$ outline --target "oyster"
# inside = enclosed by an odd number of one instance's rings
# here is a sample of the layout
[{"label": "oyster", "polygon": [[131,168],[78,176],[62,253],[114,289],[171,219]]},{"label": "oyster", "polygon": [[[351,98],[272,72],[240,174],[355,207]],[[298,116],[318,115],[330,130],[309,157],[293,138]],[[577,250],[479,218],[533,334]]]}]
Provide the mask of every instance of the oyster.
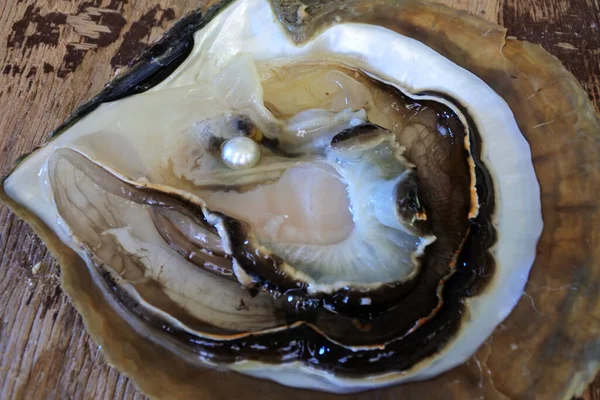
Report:
[{"label": "oyster", "polygon": [[[431,378],[466,361],[508,315],[522,294],[542,230],[540,191],[529,147],[507,102],[487,83],[406,32],[386,29],[387,22],[363,24],[392,6],[449,18],[444,8],[411,2],[374,2],[369,9],[354,1],[342,13],[334,3],[312,3],[309,8],[264,0],[238,0],[187,16],[125,72],[61,126],[50,143],[25,159],[3,183],[5,199],[40,229],[66,269],[65,284],[111,360],[138,379],[144,391],[161,394],[147,379],[163,360],[178,359],[192,373],[208,366],[218,366],[296,387],[348,392]],[[250,139],[259,149],[260,157],[239,170],[226,162],[223,147],[239,138]],[[138,373],[124,363],[117,347],[131,342],[148,371]],[[171,385],[180,379],[164,371]],[[398,19],[410,22],[410,12]]]}]

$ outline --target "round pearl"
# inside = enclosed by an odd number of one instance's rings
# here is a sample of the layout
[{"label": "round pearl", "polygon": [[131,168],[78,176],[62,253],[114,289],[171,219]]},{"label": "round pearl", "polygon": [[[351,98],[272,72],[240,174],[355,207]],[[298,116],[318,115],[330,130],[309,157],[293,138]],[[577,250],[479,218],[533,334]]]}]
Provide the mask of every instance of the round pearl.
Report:
[{"label": "round pearl", "polygon": [[230,168],[236,170],[241,170],[250,168],[257,164],[260,158],[260,149],[257,143],[248,137],[235,137],[225,142],[221,149],[221,157],[224,163]]}]

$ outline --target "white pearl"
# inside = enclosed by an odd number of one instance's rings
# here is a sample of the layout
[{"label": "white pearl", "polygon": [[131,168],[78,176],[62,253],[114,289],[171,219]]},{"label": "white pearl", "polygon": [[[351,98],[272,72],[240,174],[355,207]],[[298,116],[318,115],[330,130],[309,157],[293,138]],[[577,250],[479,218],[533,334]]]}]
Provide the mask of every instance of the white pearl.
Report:
[{"label": "white pearl", "polygon": [[235,137],[225,142],[221,149],[221,157],[224,163],[230,168],[236,170],[248,169],[256,165],[260,158],[260,149],[257,143],[248,137],[243,137]]}]

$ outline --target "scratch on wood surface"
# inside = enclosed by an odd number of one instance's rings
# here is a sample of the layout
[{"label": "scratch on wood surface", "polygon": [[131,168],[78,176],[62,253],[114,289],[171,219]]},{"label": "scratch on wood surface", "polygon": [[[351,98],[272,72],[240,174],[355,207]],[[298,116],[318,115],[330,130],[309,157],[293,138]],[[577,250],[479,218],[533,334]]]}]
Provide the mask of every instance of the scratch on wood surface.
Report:
[{"label": "scratch on wood surface", "polygon": [[85,14],[79,15],[69,15],[66,20],[67,25],[72,26],[79,35],[95,39],[99,38],[101,33],[111,33],[111,30],[108,26],[96,24],[95,22],[91,20],[89,15]]},{"label": "scratch on wood surface", "polygon": [[555,44],[555,46],[565,49],[570,50],[578,50],[575,46],[569,43],[560,42],[560,43]]},{"label": "scratch on wood surface", "polygon": [[544,123],[539,124],[532,127],[532,129],[537,129],[551,124],[556,122],[555,120],[551,120]]}]

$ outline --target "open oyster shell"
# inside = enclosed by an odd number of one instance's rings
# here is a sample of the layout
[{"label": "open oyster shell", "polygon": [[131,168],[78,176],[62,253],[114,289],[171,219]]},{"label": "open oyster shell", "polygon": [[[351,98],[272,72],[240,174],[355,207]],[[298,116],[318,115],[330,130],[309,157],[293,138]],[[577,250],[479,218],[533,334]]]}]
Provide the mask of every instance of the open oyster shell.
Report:
[{"label": "open oyster shell", "polygon": [[[201,364],[224,364],[248,374],[266,377],[289,385],[337,391],[352,391],[431,377],[466,360],[508,314],[523,291],[541,227],[537,184],[525,135],[531,145],[546,216],[544,232],[555,232],[554,205],[544,205],[544,182],[574,185],[571,193],[582,190],[575,182],[583,177],[568,174],[576,158],[566,155],[555,160],[569,179],[557,183],[536,164],[536,143],[546,150],[554,145],[538,138],[540,130],[550,135],[564,119],[575,118],[562,129],[588,144],[590,163],[597,157],[598,120],[574,79],[537,47],[511,41],[504,43],[504,30],[476,19],[438,6],[414,2],[370,2],[297,4],[278,1],[271,6],[279,19],[273,19],[269,2],[240,0],[188,16],[100,94],[76,112],[52,143],[32,155],[5,181],[3,197],[40,232],[62,264],[65,290],[72,296],[92,335],[102,344],[109,359],[134,378],[145,392],[162,397],[185,397],[207,391],[217,398],[247,383],[244,377],[227,375],[228,385],[206,386],[208,373]],[[241,264],[251,253],[266,248],[260,255],[270,257],[283,251],[246,239],[251,247],[238,254],[222,243],[212,255],[222,251],[238,279],[247,276],[259,294],[240,291],[239,283],[202,276],[202,307],[179,307],[194,294],[177,287],[164,292],[183,294],[179,302],[172,296],[157,295],[170,279],[159,280],[164,269],[153,271],[150,264],[127,257],[137,252],[125,229],[114,229],[106,215],[128,221],[127,229],[138,228],[137,237],[154,232],[144,219],[148,213],[156,220],[184,221],[184,226],[203,227],[230,243],[253,230],[227,228],[227,212],[215,213],[201,197],[159,182],[140,166],[162,159],[150,151],[127,151],[118,137],[135,138],[130,128],[157,122],[146,116],[120,121],[126,127],[114,137],[99,136],[97,142],[87,137],[96,132],[99,121],[141,99],[137,96],[105,104],[150,89],[141,100],[186,87],[190,81],[212,79],[228,67],[239,51],[251,56],[252,62],[280,59],[314,61],[327,54],[328,61],[342,62],[396,88],[416,101],[434,101],[454,115],[464,129],[461,145],[468,178],[461,191],[464,203],[458,227],[456,243],[448,244],[448,228],[433,224],[436,241],[422,238],[432,252],[443,251],[433,246],[448,246],[444,265],[455,269],[458,261],[467,261],[464,269],[436,271],[451,283],[429,287],[435,291],[455,291],[459,295],[419,297],[435,303],[411,308],[405,294],[419,291],[404,285],[412,276],[341,282],[336,277],[316,283],[310,273],[297,274],[295,266],[282,282]],[[588,380],[596,367],[581,357],[575,378],[540,366],[545,390],[555,384],[553,394],[570,395],[574,384]],[[309,308],[322,301],[333,314],[297,314],[292,322],[287,308],[273,304],[273,298],[288,297],[286,282],[301,283],[302,290],[291,297],[294,304]],[[501,356],[508,366],[489,373],[512,378],[514,395],[535,389]],[[465,396],[477,388],[466,379],[465,366],[437,379],[462,381],[446,390]],[[242,294],[243,308],[226,296],[215,302],[214,285],[226,285]],[[115,196],[113,201],[89,203],[100,218],[67,190],[79,184],[86,200]],[[563,95],[550,98],[553,108],[547,107],[544,82],[555,82],[559,75]],[[502,331],[494,333],[491,346],[518,346]],[[159,290],[147,278],[139,285],[134,273],[142,264],[142,277],[155,276]],[[148,132],[126,144],[144,150]],[[393,389],[394,393],[428,391],[426,386]],[[278,391],[288,394],[287,389],[265,385],[256,394]],[[434,271],[436,265],[416,262],[415,271]],[[525,314],[513,329],[533,328]],[[196,280],[181,274],[186,267],[175,267],[175,276],[185,282]],[[359,302],[347,308],[334,301],[344,297]],[[390,284],[397,299],[391,302],[385,290]],[[597,176],[592,174],[585,182],[597,188]],[[369,293],[364,310],[358,293]],[[172,115],[159,120],[174,123],[182,119]],[[569,328],[558,323],[561,334],[569,337]],[[43,183],[30,179],[41,170]],[[564,363],[560,350],[550,357]],[[408,157],[419,172],[418,157]],[[353,354],[357,363],[339,360]],[[598,355],[581,346],[593,361]],[[113,206],[122,205],[127,212],[114,212]],[[146,238],[151,243],[166,239],[162,237]],[[426,211],[433,216],[439,209],[431,207]],[[491,245],[495,269],[487,251]],[[589,205],[597,204],[592,192]],[[289,31],[298,47],[281,27]],[[357,21],[374,25],[347,24]],[[580,346],[586,342],[585,328]]]}]

